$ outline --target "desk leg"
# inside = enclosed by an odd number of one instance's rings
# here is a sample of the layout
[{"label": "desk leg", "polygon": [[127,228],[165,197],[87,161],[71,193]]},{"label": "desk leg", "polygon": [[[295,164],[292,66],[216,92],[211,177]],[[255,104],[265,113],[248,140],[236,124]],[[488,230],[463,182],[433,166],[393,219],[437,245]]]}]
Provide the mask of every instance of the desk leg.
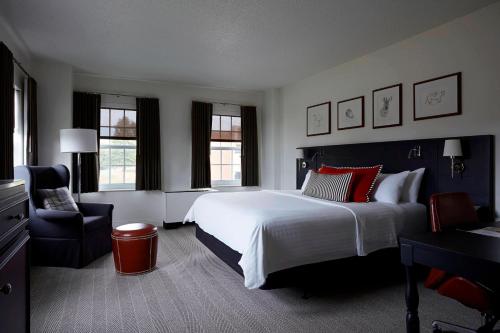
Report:
[{"label": "desk leg", "polygon": [[415,273],[415,268],[412,266],[405,266],[406,274],[406,302],[407,308],[406,321],[407,333],[416,333],[420,332],[420,328],[418,312],[419,298],[416,278]]}]

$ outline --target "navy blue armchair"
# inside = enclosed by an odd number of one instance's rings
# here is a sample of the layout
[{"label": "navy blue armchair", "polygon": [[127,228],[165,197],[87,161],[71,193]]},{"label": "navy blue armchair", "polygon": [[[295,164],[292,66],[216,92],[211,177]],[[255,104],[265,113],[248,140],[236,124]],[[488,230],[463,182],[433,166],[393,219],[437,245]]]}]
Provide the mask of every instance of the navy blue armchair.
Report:
[{"label": "navy blue armchair", "polygon": [[29,196],[29,211],[30,215],[29,228],[31,238],[32,254],[32,261],[35,265],[79,268],[85,266],[97,258],[111,251],[112,213],[114,207],[110,204],[82,203],[77,203],[80,212],[49,210],[43,209],[37,194],[37,189],[53,189],[61,187],[69,187],[70,175],[68,168],[63,165],[57,165],[53,167],[43,167],[19,166],[15,168],[15,179],[25,179],[25,186]]}]

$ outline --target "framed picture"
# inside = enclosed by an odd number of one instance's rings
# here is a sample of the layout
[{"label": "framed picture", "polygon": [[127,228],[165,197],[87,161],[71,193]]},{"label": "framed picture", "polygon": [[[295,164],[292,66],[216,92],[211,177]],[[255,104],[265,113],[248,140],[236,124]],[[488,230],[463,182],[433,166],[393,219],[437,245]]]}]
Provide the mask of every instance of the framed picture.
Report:
[{"label": "framed picture", "polygon": [[331,101],[307,107],[307,136],[311,136],[329,134],[331,133]]},{"label": "framed picture", "polygon": [[461,72],[452,74],[416,83],[413,84],[414,106],[414,120],[419,120],[456,115],[461,115]]},{"label": "framed picture", "polygon": [[340,130],[350,129],[364,127],[364,96],[358,97],[346,100],[340,101],[337,104],[337,129]]},{"label": "framed picture", "polygon": [[397,126],[402,126],[402,83],[378,89],[372,91],[372,102],[373,124],[373,129]]}]

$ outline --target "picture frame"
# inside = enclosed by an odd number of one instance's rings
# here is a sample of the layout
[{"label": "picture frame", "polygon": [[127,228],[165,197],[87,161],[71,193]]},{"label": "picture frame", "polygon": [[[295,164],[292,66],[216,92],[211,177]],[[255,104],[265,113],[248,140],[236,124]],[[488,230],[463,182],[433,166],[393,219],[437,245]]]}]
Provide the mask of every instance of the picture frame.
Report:
[{"label": "picture frame", "polygon": [[365,119],[364,112],[365,107],[364,96],[357,97],[340,101],[337,104],[337,129],[342,130],[360,128],[365,126]]},{"label": "picture frame", "polygon": [[309,136],[325,135],[331,133],[331,101],[326,102],[310,106],[307,107],[306,116],[306,134],[309,138]]},{"label": "picture frame", "polygon": [[461,87],[461,72],[454,73],[415,83],[413,86],[413,99],[414,121],[458,115],[462,114]]},{"label": "picture frame", "polygon": [[373,129],[400,126],[402,126],[402,83],[397,84],[377,89],[372,91],[372,125]]}]

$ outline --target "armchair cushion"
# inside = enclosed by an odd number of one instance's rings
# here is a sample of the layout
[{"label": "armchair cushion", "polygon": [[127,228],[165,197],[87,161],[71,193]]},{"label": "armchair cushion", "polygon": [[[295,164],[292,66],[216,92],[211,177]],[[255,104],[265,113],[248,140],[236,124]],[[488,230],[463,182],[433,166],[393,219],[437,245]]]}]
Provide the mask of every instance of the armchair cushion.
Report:
[{"label": "armchair cushion", "polygon": [[81,238],[83,234],[83,216],[78,212],[61,211],[41,209],[37,209],[35,216],[30,217],[30,222],[29,227],[31,236],[40,238],[77,239]]},{"label": "armchair cushion", "polygon": [[83,221],[83,215],[78,211],[66,211],[47,209],[42,209],[38,208],[40,209],[36,209],[36,214],[41,218],[48,221],[53,222],[67,223],[76,222],[80,222],[80,225]]},{"label": "armchair cushion", "polygon": [[54,189],[38,189],[38,195],[40,198],[43,208],[52,210],[67,211],[74,211],[78,212],[78,208],[74,200],[69,191],[67,187],[61,187]]},{"label": "armchair cushion", "polygon": [[87,232],[111,226],[111,224],[110,220],[108,216],[87,216],[83,218],[84,224],[84,230]]}]

